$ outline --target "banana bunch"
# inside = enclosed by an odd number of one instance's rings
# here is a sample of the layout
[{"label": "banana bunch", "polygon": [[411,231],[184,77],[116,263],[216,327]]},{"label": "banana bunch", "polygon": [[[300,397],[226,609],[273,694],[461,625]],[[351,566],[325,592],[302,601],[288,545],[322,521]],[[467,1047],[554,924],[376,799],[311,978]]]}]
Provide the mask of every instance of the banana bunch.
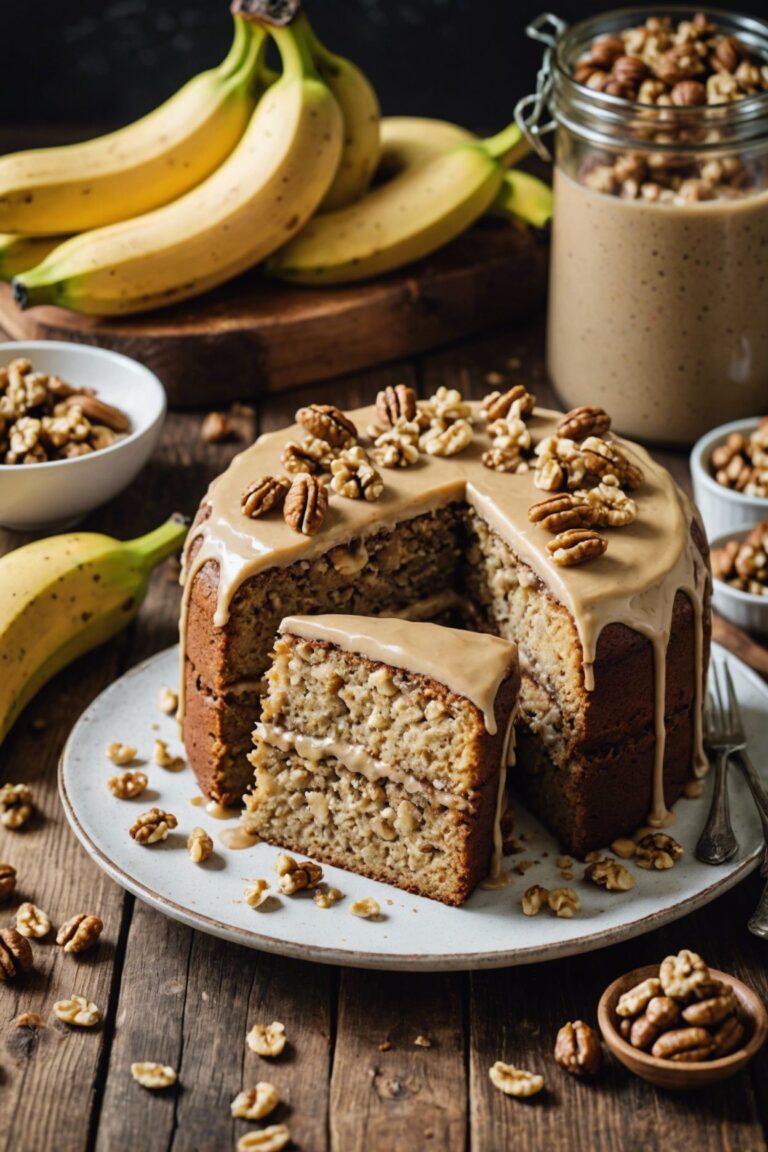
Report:
[{"label": "banana bunch", "polygon": [[[164,307],[199,294],[261,263],[272,277],[309,284],[334,284],[367,278],[414,261],[450,241],[486,212],[542,222],[547,218],[548,189],[520,173],[506,171],[526,150],[515,125],[487,141],[446,122],[403,117],[382,120],[375,91],[357,65],[329,51],[313,32],[299,0],[233,0],[234,41],[221,66],[196,77],[158,109],[126,128],[83,144],[0,157],[0,279],[12,279],[15,299],[21,308],[50,303],[92,315],[123,315]],[[278,76],[265,65],[265,46],[270,39],[278,46],[282,68]]]},{"label": "banana bunch", "polygon": [[146,536],[124,543],[103,535],[88,533],[71,533],[30,543],[0,558],[0,699],[0,743],[24,707],[53,675],[81,655],[111,638],[130,623],[142,603],[153,568],[180,548],[187,533],[186,523],[176,516]]}]

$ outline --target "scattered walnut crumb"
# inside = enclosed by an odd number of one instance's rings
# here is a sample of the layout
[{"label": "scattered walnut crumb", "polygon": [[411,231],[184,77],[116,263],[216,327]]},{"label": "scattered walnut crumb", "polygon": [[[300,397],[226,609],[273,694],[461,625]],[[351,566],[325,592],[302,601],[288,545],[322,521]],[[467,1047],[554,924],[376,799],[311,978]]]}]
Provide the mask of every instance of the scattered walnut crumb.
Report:
[{"label": "scattered walnut crumb", "polygon": [[34,811],[34,796],[28,785],[7,783],[0,786],[0,825],[13,831],[18,830],[28,822]]},{"label": "scattered walnut crumb", "polygon": [[113,763],[118,766],[125,766],[131,763],[135,759],[137,752],[137,748],[131,745],[126,745],[119,742],[114,742],[107,745],[106,750],[106,757]]},{"label": "scattered walnut crumb", "polygon": [[129,830],[130,836],[140,845],[150,845],[167,839],[170,830],[176,828],[178,822],[176,817],[171,813],[154,807],[138,817]]},{"label": "scattered walnut crumb", "polygon": [[279,1022],[274,1022],[269,1025],[257,1024],[253,1026],[246,1036],[246,1042],[249,1049],[264,1058],[275,1058],[280,1056],[286,1047],[285,1025]]},{"label": "scattered walnut crumb", "polygon": [[81,913],[71,918],[59,927],[56,937],[56,944],[63,947],[65,952],[77,954],[88,950],[95,945],[103,930],[103,922],[97,915]]},{"label": "scattered walnut crumb", "polygon": [[283,1124],[275,1124],[257,1131],[253,1131],[246,1134],[239,1139],[237,1145],[237,1152],[280,1152],[291,1142],[291,1135],[287,1126]]},{"label": "scattered walnut crumb", "polygon": [[319,908],[328,909],[343,899],[343,894],[339,889],[323,885],[313,894],[313,901]]},{"label": "scattered walnut crumb", "polygon": [[53,1010],[56,1017],[64,1022],[74,1026],[90,1028],[98,1024],[102,1017],[102,1013],[94,1003],[88,1002],[85,997],[73,994],[69,1000],[61,1000],[54,1003]]},{"label": "scattered walnut crumb", "polygon": [[213,841],[209,834],[201,827],[194,827],[189,836],[187,842],[187,846],[190,858],[193,863],[198,864],[202,863],[209,859],[213,853],[214,847]]},{"label": "scattered walnut crumb", "polygon": [[381,1052],[386,1052],[391,1050],[392,1046],[391,1042],[389,1040],[385,1040],[378,1045],[378,1050]]},{"label": "scattered walnut crumb", "polygon": [[132,799],[137,797],[145,791],[148,785],[148,776],[143,771],[127,771],[108,779],[107,785],[112,795],[120,799]]},{"label": "scattered walnut crumb", "polygon": [[532,916],[537,915],[543,906],[546,905],[549,897],[549,890],[540,885],[533,885],[524,892],[521,903],[523,912],[526,916]]},{"label": "scattered walnut crumb", "polygon": [[267,1082],[258,1082],[254,1088],[241,1091],[231,1103],[231,1113],[234,1118],[249,1120],[261,1120],[271,1113],[279,1103],[278,1092],[272,1084]]},{"label": "scattered walnut crumb", "polygon": [[160,691],[159,698],[159,706],[162,712],[168,715],[175,715],[178,709],[179,699],[177,692],[167,686],[163,686]]},{"label": "scattered walnut crumb", "polygon": [[153,1062],[136,1062],[131,1064],[131,1075],[141,1086],[151,1090],[162,1090],[175,1084],[177,1080],[177,1073],[173,1067]]},{"label": "scattered walnut crumb", "polygon": [[529,869],[534,866],[535,861],[531,859],[526,859],[518,862],[514,867],[514,871],[520,876],[524,876]]},{"label": "scattered walnut crumb", "polygon": [[269,891],[269,885],[267,881],[263,879],[255,879],[244,891],[244,897],[247,903],[250,907],[257,908],[263,907],[270,898]]},{"label": "scattered walnut crumb", "polygon": [[366,897],[353,902],[350,906],[349,910],[351,914],[357,917],[371,920],[379,918],[381,911],[379,903],[373,897]]},{"label": "scattered walnut crumb", "polygon": [[544,1081],[543,1076],[518,1068],[513,1065],[497,1061],[489,1070],[490,1079],[494,1086],[505,1094],[518,1098],[527,1098],[539,1093],[544,1087]]},{"label": "scattered walnut crumb", "polygon": [[39,1030],[45,1027],[45,1023],[41,1016],[34,1012],[24,1012],[13,1021],[15,1028],[27,1028],[34,1031]]},{"label": "scattered walnut crumb", "polygon": [[573,859],[569,856],[565,855],[561,855],[556,858],[555,862],[557,869],[568,869],[572,867],[573,863]]},{"label": "scattered walnut crumb", "polygon": [[184,767],[186,763],[183,757],[171,755],[168,750],[168,745],[166,741],[158,738],[154,741],[153,756],[154,763],[167,770],[176,771]]},{"label": "scattered walnut crumb", "polygon": [[40,939],[46,936],[51,930],[51,921],[47,914],[31,902],[25,902],[20,905],[16,914],[16,929],[23,937]]},{"label": "scattered walnut crumb", "polygon": [[200,438],[207,443],[221,443],[236,437],[236,426],[230,417],[225,413],[218,411],[212,411],[205,416],[200,429]]},{"label": "scattered walnut crumb", "polygon": [[548,904],[550,908],[558,917],[565,918],[571,918],[580,911],[580,899],[576,891],[571,888],[559,888],[551,891],[548,896]]},{"label": "scattered walnut crumb", "polygon": [[429,1048],[432,1046],[432,1042],[430,1038],[424,1035],[420,1034],[414,1039],[414,1045],[420,1047],[425,1048]]}]

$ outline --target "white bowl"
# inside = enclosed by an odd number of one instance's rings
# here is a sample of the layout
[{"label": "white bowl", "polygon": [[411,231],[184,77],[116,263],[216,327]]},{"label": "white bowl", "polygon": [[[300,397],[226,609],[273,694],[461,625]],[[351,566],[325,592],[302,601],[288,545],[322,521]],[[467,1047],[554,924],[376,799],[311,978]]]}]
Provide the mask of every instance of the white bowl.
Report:
[{"label": "white bowl", "polygon": [[[713,583],[713,605],[716,612],[723,617],[746,631],[758,633],[768,636],[768,595],[758,595],[735,588],[723,581],[714,578]],[[711,542],[712,549],[722,547],[731,539],[743,541],[752,529],[746,528],[735,532],[729,532]]]},{"label": "white bowl", "polygon": [[750,528],[762,520],[768,520],[768,498],[751,497],[719,484],[710,472],[712,451],[725,441],[731,432],[739,432],[748,436],[757,426],[760,416],[736,421],[717,427],[697,441],[691,453],[690,460],[694,499],[701,513],[708,536],[711,540],[729,533],[732,537],[740,528]]},{"label": "white bowl", "polygon": [[28,358],[36,371],[56,374],[73,387],[92,387],[102,400],[121,409],[130,418],[131,432],[109,447],[82,457],[27,465],[0,465],[0,525],[17,530],[40,531],[66,527],[108,501],[126,487],[144,466],[158,441],[166,410],[165,392],[158,378],[140,363],[115,352],[89,345],[55,341],[0,342],[0,366],[20,357]]}]

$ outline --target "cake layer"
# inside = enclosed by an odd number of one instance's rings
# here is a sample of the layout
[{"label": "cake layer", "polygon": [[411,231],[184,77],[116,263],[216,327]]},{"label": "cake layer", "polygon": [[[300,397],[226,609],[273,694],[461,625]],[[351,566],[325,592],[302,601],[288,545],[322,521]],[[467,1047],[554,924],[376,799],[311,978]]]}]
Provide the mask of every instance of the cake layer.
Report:
[{"label": "cake layer", "polygon": [[313,762],[261,742],[255,750],[256,784],[252,795],[247,796],[244,826],[262,839],[327,864],[352,871],[449,904],[460,905],[489,871],[498,793],[498,774],[489,777],[481,787],[464,794],[462,807],[448,806],[428,784],[415,791],[385,777],[373,781],[348,769],[332,756]]}]

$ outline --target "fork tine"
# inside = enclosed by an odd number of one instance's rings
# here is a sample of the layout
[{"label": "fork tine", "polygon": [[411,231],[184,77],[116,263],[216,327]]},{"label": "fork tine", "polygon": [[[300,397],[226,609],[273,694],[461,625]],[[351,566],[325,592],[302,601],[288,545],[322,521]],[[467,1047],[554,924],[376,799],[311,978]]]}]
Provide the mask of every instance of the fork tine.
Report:
[{"label": "fork tine", "polygon": [[713,664],[713,675],[717,705],[717,728],[719,735],[724,732],[726,722],[719,674],[717,664]]},{"label": "fork tine", "polygon": [[725,662],[724,667],[728,700],[729,718],[732,733],[743,736],[745,731],[742,714],[738,702],[729,666]]},{"label": "fork tine", "polygon": [[708,690],[704,707],[704,717],[703,715],[705,735],[707,739],[713,739],[716,733],[716,727],[714,721],[714,703],[711,690]]}]

